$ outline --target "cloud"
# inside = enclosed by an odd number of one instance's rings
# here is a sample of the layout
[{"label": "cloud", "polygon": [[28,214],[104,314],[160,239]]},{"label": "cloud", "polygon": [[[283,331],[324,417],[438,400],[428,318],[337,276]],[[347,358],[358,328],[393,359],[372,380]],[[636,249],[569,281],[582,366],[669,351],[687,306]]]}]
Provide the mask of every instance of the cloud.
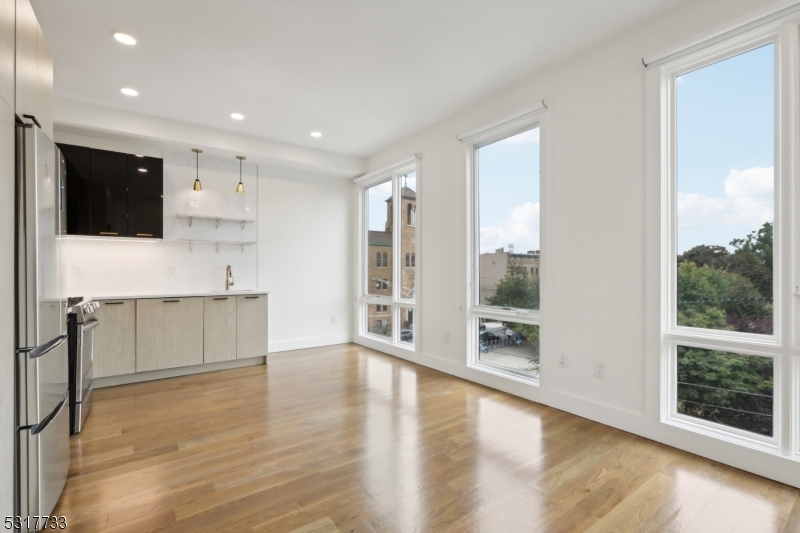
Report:
[{"label": "cloud", "polygon": [[529,202],[512,208],[507,219],[502,221],[499,226],[488,226],[480,228],[480,237],[481,253],[492,253],[498,248],[505,247],[513,243],[516,252],[525,252],[529,250],[538,250],[540,243],[539,237],[540,231],[540,204]]},{"label": "cloud", "polygon": [[537,127],[532,129],[502,140],[499,142],[503,144],[529,144],[534,143],[538,144],[540,141],[540,128]]},{"label": "cloud", "polygon": [[774,168],[756,167],[741,171],[734,168],[724,180],[724,197],[712,197],[697,193],[677,193],[678,227],[745,225],[753,227],[759,226],[766,222],[772,222],[774,217]]}]

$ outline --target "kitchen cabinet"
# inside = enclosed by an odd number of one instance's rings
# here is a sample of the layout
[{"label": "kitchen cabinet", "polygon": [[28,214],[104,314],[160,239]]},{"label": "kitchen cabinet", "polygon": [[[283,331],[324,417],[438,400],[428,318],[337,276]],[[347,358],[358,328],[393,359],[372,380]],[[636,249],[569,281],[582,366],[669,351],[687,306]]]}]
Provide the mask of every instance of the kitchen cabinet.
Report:
[{"label": "kitchen cabinet", "polygon": [[204,297],[204,339],[203,362],[208,363],[232,360],[236,359],[237,317],[237,302],[235,296]]},{"label": "kitchen cabinet", "polygon": [[58,145],[66,162],[66,184],[67,234],[78,235],[91,235],[91,222],[90,218],[91,208],[91,150],[85,147],[62,144]]},{"label": "kitchen cabinet", "polygon": [[16,11],[15,88],[14,93],[16,105],[15,111],[18,116],[31,115],[35,116],[46,134],[51,138],[53,137],[52,100],[53,74],[53,60],[42,31],[29,0],[16,0],[15,7]]},{"label": "kitchen cabinet", "polygon": [[95,378],[131,374],[136,371],[136,300],[111,300],[100,302],[100,306],[95,315],[100,322],[98,327],[93,330],[93,374]]},{"label": "kitchen cabinet", "polygon": [[130,237],[163,238],[163,159],[127,154],[128,211],[128,232]]},{"label": "kitchen cabinet", "polygon": [[128,164],[126,154],[104,150],[91,149],[91,234],[109,236],[128,236],[128,208],[127,175]]},{"label": "kitchen cabinet", "polygon": [[136,371],[139,372],[203,364],[203,297],[198,297],[181,298],[137,299],[136,330]]},{"label": "kitchen cabinet", "polygon": [[16,13],[16,0],[0,0],[0,96],[12,110],[15,105],[15,59],[16,23],[15,19]]},{"label": "kitchen cabinet", "polygon": [[268,311],[267,294],[259,295],[237,295],[237,326],[236,345],[237,359],[243,359],[267,355],[268,345],[267,323],[268,317]]}]

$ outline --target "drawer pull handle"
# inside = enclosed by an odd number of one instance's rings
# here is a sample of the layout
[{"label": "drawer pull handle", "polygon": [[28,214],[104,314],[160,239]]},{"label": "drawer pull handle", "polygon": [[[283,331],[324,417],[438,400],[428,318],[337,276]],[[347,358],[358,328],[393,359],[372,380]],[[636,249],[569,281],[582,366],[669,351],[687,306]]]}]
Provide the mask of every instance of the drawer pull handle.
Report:
[{"label": "drawer pull handle", "polygon": [[228,300],[228,297],[214,297],[216,298],[212,298],[217,301],[224,300]]},{"label": "drawer pull handle", "polygon": [[137,233],[136,236],[143,237],[153,237],[153,234],[151,233]]},{"label": "drawer pull handle", "polygon": [[257,299],[260,297],[258,296],[245,296],[245,299]]},{"label": "drawer pull handle", "polygon": [[105,232],[101,231],[100,234],[103,235],[118,235],[118,232]]},{"label": "drawer pull handle", "polygon": [[179,300],[163,300],[163,303],[178,303],[181,301]]},{"label": "drawer pull handle", "polygon": [[122,305],[125,303],[121,301],[116,301],[118,302],[104,302],[104,305]]}]

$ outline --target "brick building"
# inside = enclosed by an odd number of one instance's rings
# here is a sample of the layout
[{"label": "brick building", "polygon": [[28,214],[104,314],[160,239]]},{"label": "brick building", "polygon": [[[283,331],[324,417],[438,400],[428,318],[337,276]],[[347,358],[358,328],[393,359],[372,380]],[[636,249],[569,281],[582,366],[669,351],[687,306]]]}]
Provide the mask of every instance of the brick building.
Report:
[{"label": "brick building", "polygon": [[506,274],[509,262],[523,267],[528,275],[539,275],[540,250],[530,251],[523,253],[513,253],[513,246],[509,245],[511,250],[507,251],[503,248],[496,249],[494,253],[481,254],[479,260],[480,284],[479,288],[480,304],[487,305],[486,299],[495,294],[496,288],[500,281]]}]

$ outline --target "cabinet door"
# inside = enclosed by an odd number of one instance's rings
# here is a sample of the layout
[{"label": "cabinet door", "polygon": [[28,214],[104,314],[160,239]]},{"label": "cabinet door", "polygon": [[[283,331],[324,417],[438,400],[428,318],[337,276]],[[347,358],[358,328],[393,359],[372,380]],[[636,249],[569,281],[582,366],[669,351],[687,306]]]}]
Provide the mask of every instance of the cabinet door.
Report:
[{"label": "cabinet door", "polygon": [[37,66],[36,89],[36,110],[35,114],[41,125],[43,131],[52,139],[54,135],[53,130],[53,59],[41,28],[37,20]]},{"label": "cabinet door", "polygon": [[204,297],[204,363],[209,363],[236,359],[236,338],[237,322],[236,301],[235,297]]},{"label": "cabinet door", "polygon": [[91,150],[85,147],[63,144],[57,144],[66,162],[66,190],[67,234],[80,235],[91,235]]},{"label": "cabinet door", "polygon": [[162,238],[163,234],[163,159],[128,154],[127,158],[128,166],[128,229],[130,237]]},{"label": "cabinet door", "polygon": [[16,0],[0,0],[0,96],[13,111],[15,104],[15,51],[16,31],[15,27],[16,23],[15,19],[16,11]]},{"label": "cabinet door", "polygon": [[37,57],[38,23],[33,9],[29,0],[16,0],[16,23],[15,82],[16,114],[21,117],[26,114],[36,115]]},{"label": "cabinet door", "polygon": [[237,359],[242,359],[267,355],[268,345],[268,334],[267,330],[268,308],[267,295],[241,295],[237,297]]},{"label": "cabinet door", "polygon": [[203,297],[189,298],[137,299],[136,334],[136,372],[203,364]]},{"label": "cabinet door", "polygon": [[120,236],[128,236],[127,209],[127,154],[96,149],[91,149],[91,182],[92,186],[91,203],[91,235]]},{"label": "cabinet door", "polygon": [[133,374],[136,370],[136,300],[117,300],[113,301],[102,301],[95,315],[99,319],[99,324],[93,331],[93,359],[94,377],[101,377]]}]

